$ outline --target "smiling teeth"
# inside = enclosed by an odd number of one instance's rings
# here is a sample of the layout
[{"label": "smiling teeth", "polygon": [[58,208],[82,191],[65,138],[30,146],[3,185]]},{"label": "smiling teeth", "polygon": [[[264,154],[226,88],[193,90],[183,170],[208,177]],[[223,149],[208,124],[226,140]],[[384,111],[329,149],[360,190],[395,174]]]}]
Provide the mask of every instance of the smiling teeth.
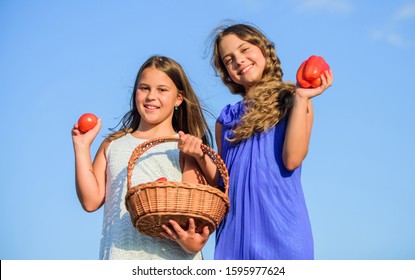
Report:
[{"label": "smiling teeth", "polygon": [[158,107],[152,106],[146,106],[146,108],[151,109],[156,109]]},{"label": "smiling teeth", "polygon": [[243,74],[251,68],[254,66],[252,65],[251,65],[247,67],[240,72],[240,74]]}]

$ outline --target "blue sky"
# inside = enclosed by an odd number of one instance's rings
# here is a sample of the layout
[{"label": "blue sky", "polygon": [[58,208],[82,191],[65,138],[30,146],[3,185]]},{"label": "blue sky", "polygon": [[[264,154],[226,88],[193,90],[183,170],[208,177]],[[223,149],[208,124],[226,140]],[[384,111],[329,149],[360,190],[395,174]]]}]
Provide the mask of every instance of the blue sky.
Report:
[{"label": "blue sky", "polygon": [[[322,55],[332,67],[335,77],[334,86],[314,100],[315,118],[309,154],[304,162],[302,179],[315,240],[315,257],[322,260],[371,259],[415,259],[415,228],[414,115],[415,93],[412,87],[415,58],[415,1],[300,0],[286,1],[261,0],[221,1],[131,1],[22,1],[0,0],[0,118],[3,130],[0,140],[0,169],[1,175],[0,198],[0,259],[64,259],[97,259],[102,221],[102,209],[92,213],[84,213],[76,197],[74,182],[74,160],[70,131],[80,115],[86,112],[93,112],[103,119],[103,127],[91,149],[93,155],[103,138],[127,110],[135,76],[141,64],[154,53],[170,56],[182,64],[206,108],[217,117],[222,107],[240,99],[231,95],[215,75],[205,54],[209,33],[225,19],[255,24],[274,42],[284,70],[284,80],[294,81],[296,71],[301,62],[313,54]],[[205,258],[211,259],[213,255],[214,234],[204,249]],[[215,120],[208,118],[213,130]]]}]

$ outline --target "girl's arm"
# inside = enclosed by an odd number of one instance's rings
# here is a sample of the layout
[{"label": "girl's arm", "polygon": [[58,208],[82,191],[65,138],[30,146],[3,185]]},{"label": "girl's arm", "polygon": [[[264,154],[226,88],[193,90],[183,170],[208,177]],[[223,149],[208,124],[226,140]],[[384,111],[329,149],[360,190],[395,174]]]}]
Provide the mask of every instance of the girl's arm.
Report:
[{"label": "girl's arm", "polygon": [[286,169],[293,170],[301,165],[307,154],[310,140],[314,114],[311,101],[310,99],[319,95],[331,85],[333,81],[332,71],[330,70],[321,75],[322,83],[320,87],[312,89],[296,88],[294,104],[289,115],[283,149],[283,161]]},{"label": "girl's arm", "polygon": [[308,150],[310,138],[313,119],[313,112],[311,100],[309,100],[296,94],[295,97],[294,105],[289,114],[283,149],[283,161],[286,169],[293,170],[299,166],[306,157]]},{"label": "girl's arm", "polygon": [[[172,228],[163,225],[164,232],[160,233],[162,237],[175,241],[187,252],[195,254],[201,250],[208,240],[210,234],[208,226],[205,226],[202,233],[196,233],[196,227],[195,223],[193,219],[189,219],[189,226],[187,229],[183,229],[176,221],[172,220],[169,221]],[[206,180],[195,159],[191,155],[187,154],[183,154],[181,162],[183,175],[182,181],[187,182],[199,184],[206,184]],[[199,150],[200,148],[200,142],[199,144]]]},{"label": "girl's arm", "polygon": [[201,148],[202,140],[194,136],[180,132],[179,133],[180,141],[179,139],[178,147],[185,155],[185,162],[183,170],[183,181],[189,182],[202,183],[206,183],[205,178],[211,186],[217,186],[219,181],[219,175],[217,167],[208,155],[204,154]]},{"label": "girl's arm", "polygon": [[94,139],[102,126],[100,118],[97,124],[93,129],[86,133],[81,133],[78,129],[77,123],[72,130],[72,137],[75,156],[75,179],[78,198],[84,210],[91,212],[100,208],[104,202],[105,198],[105,179],[106,162],[105,151],[109,143],[108,141],[104,141],[98,150],[93,163],[92,163],[90,151],[90,147]]},{"label": "girl's arm", "polygon": [[[208,178],[208,182],[212,185],[217,185],[219,177],[218,171],[216,166],[209,157],[204,154],[200,148],[202,141],[196,137],[179,132],[180,140],[178,146],[181,151],[185,153],[183,171],[183,181],[190,182],[201,183],[200,170]],[[210,234],[208,226],[204,227],[202,233],[196,233],[195,230],[196,226],[193,219],[189,219],[189,226],[187,230],[183,229],[176,221],[171,220],[170,223],[172,227],[163,226],[165,233],[160,234],[165,238],[175,241],[186,251],[190,253],[197,253],[202,249],[208,240]],[[221,150],[221,137],[222,126],[218,122],[216,125],[216,138],[219,154]]]},{"label": "girl's arm", "polygon": [[220,154],[221,156],[221,146],[222,138],[221,140],[222,134],[222,124],[221,124],[218,122],[216,122],[215,129],[215,134],[216,142],[219,156]]}]

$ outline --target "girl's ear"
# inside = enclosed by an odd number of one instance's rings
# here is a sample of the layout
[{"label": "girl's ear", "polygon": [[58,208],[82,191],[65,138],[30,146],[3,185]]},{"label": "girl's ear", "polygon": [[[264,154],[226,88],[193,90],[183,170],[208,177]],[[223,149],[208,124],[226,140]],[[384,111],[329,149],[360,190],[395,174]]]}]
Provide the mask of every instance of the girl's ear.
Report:
[{"label": "girl's ear", "polygon": [[179,91],[177,96],[176,99],[175,105],[176,107],[180,106],[183,101],[183,98],[182,91]]}]

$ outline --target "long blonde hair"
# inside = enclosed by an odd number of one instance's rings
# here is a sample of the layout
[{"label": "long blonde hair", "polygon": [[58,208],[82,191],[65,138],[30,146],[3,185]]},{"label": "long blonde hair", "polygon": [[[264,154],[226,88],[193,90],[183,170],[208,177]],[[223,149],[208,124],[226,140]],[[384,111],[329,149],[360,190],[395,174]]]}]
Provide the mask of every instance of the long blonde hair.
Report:
[{"label": "long blonde hair", "polygon": [[165,73],[173,82],[183,97],[183,102],[174,112],[172,122],[173,127],[176,132],[180,130],[184,132],[195,136],[202,139],[203,143],[211,147],[212,145],[212,134],[202,112],[209,112],[202,108],[197,96],[181,65],[172,59],[164,56],[152,56],[142,65],[137,74],[130,102],[130,111],[125,114],[117,126],[121,124],[121,128],[108,136],[108,140],[113,140],[132,132],[138,129],[141,118],[138,111],[136,103],[136,94],[141,74],[147,68],[151,67],[159,70]]},{"label": "long blonde hair", "polygon": [[[249,138],[256,133],[263,132],[276,125],[282,119],[286,116],[288,111],[292,106],[294,98],[295,86],[293,82],[282,82],[283,73],[280,61],[276,53],[274,44],[268,40],[264,34],[257,28],[243,24],[236,24],[229,26],[223,26],[215,30],[216,35],[213,44],[213,53],[211,62],[223,82],[233,94],[240,94],[244,99],[244,104],[245,112],[237,126],[233,130],[233,137],[229,141],[236,143]],[[241,85],[234,82],[229,75],[219,53],[219,44],[224,37],[231,34],[236,36],[242,40],[248,42],[260,48],[266,60],[266,65],[261,79],[246,92],[245,88]]]}]

